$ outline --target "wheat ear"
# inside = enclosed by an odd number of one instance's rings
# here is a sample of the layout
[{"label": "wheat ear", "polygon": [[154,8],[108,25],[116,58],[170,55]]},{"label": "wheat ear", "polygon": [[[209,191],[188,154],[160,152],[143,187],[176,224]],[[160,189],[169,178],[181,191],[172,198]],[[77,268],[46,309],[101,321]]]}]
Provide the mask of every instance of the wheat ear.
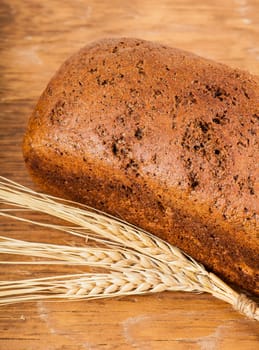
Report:
[{"label": "wheat ear", "polygon": [[7,304],[19,301],[26,301],[46,299],[54,299],[64,298],[77,300],[80,299],[92,299],[114,297],[118,297],[127,295],[146,294],[155,293],[165,291],[176,290],[180,291],[185,290],[181,285],[177,284],[173,277],[164,274],[154,270],[140,271],[127,271],[120,272],[92,274],[90,273],[50,277],[25,280],[10,282],[0,282],[0,304]]},{"label": "wheat ear", "polygon": [[[76,206],[76,203],[39,193],[33,191],[4,178],[1,178],[0,187],[0,201],[4,204],[12,206],[16,209],[28,211],[38,211],[64,220],[73,226],[66,226],[33,222],[37,224],[58,229],[72,234],[86,237],[101,243],[116,252],[127,251],[131,254],[140,255],[151,264],[152,268],[146,267],[144,271],[137,261],[134,268],[138,267],[139,278],[146,278],[150,281],[150,274],[156,274],[156,282],[159,288],[149,288],[148,292],[157,291],[163,285],[164,290],[178,290],[200,292],[207,292],[231,304],[238,310],[251,318],[259,320],[259,311],[256,304],[244,295],[240,295],[213,274],[206,271],[204,267],[182,252],[177,248],[172,246],[158,238],[138,228],[86,206]],[[108,281],[113,281],[114,274],[122,273],[125,279],[129,273],[137,273],[128,267],[124,266],[121,272],[112,272],[102,276]],[[22,220],[28,220],[12,214],[12,209],[1,209],[0,214]],[[3,293],[2,304],[8,295],[8,290],[12,288],[10,282],[2,282],[6,289]],[[23,281],[27,286],[28,291],[30,281],[41,284],[40,278],[35,280]],[[158,277],[169,280],[171,284],[160,284]],[[85,277],[97,280],[100,274]],[[124,288],[116,295],[125,295]],[[135,287],[133,294],[139,293],[139,289]],[[97,297],[106,297],[106,294],[102,293]],[[84,298],[89,297],[89,293],[85,292]],[[20,297],[11,300],[22,301]],[[61,292],[64,298],[68,295]],[[59,293],[53,293],[61,297]],[[47,293],[49,299],[49,292]]]},{"label": "wheat ear", "polygon": [[112,247],[75,247],[66,245],[62,245],[42,243],[31,242],[0,236],[0,253],[15,255],[19,255],[49,259],[45,261],[13,261],[0,261],[0,263],[11,264],[42,264],[55,264],[75,265],[97,267],[108,269],[114,271],[125,271],[125,269],[130,269],[133,271],[142,271],[155,269],[165,274],[171,274],[171,269],[164,263],[140,253],[122,247],[115,249]]}]

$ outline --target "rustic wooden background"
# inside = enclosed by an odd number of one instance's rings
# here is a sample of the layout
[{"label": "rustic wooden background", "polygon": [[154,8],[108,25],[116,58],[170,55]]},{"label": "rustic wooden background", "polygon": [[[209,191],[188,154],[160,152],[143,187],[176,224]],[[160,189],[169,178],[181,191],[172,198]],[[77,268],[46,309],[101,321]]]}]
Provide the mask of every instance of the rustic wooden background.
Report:
[{"label": "rustic wooden background", "polygon": [[[189,50],[201,55],[226,63],[232,66],[244,68],[255,74],[259,74],[259,0],[194,0],[128,0],[124,1],[114,0],[51,0],[0,0],[0,7],[0,80],[0,174],[26,185],[34,187],[24,167],[21,151],[21,142],[28,118],[38,97],[52,75],[65,58],[90,41],[103,37],[130,36],[159,41],[177,47]],[[1,307],[0,318],[0,350],[23,350],[36,349],[40,350],[93,349],[162,349],[167,350],[198,349],[202,350],[233,349],[255,350],[259,345],[259,335],[258,324],[243,317],[234,311],[230,306],[207,295],[197,295],[186,293],[162,293],[157,295],[85,302],[75,302],[57,303],[37,302]],[[69,237],[60,237],[45,230],[7,220],[1,219],[1,234],[27,239],[69,242]],[[0,280],[11,278],[23,278],[49,273],[48,268],[43,266],[36,271],[30,267],[22,266],[0,265]]]}]

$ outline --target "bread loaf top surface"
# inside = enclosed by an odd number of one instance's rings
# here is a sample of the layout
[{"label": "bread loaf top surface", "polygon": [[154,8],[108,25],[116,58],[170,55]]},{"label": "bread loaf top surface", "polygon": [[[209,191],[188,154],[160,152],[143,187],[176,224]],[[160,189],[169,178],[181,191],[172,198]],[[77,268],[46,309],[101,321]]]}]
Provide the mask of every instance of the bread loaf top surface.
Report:
[{"label": "bread loaf top surface", "polygon": [[[35,113],[40,115],[40,143],[63,141],[64,152],[71,153],[71,146],[83,159],[85,152],[96,160],[105,158],[116,169],[120,169],[123,165],[128,173],[148,173],[150,178],[164,183],[171,188],[179,189],[195,202],[203,203],[224,220],[233,218],[235,224],[250,232],[254,238],[258,221],[259,164],[259,140],[258,136],[259,102],[259,85],[258,78],[246,72],[242,72],[186,52],[158,44],[136,39],[106,39],[87,46],[64,63],[45,91],[38,104]],[[56,156],[63,162],[62,156],[57,152]],[[35,119],[37,129],[39,119]]]},{"label": "bread loaf top surface", "polygon": [[[93,174],[101,179],[99,185],[107,202],[110,197],[110,204],[103,207],[114,214],[125,215],[127,219],[131,220],[130,211],[128,216],[126,207],[135,205],[129,200],[132,192],[131,184],[135,183],[135,191],[153,193],[158,199],[168,197],[157,209],[170,216],[170,200],[177,210],[193,217],[197,216],[204,224],[222,231],[221,239],[235,252],[234,239],[245,246],[253,247],[254,255],[250,251],[244,254],[258,266],[259,165],[259,78],[246,72],[176,49],[159,44],[138,39],[121,38],[101,40],[85,47],[65,62],[50,82],[41,97],[30,119],[24,142],[24,152],[25,160],[33,174],[54,189],[57,183],[50,171],[50,164],[55,164],[55,176],[62,178],[63,185],[58,185],[60,192],[78,200],[89,199],[86,195],[73,194],[73,190],[65,176],[79,178],[79,174]],[[104,174],[110,177],[110,182],[123,179],[122,191],[128,191],[129,195],[125,194],[125,208],[120,210],[113,207],[111,190],[102,187]],[[100,199],[97,188],[95,196]],[[152,223],[145,229],[152,229]],[[238,260],[239,253],[234,254]]]}]

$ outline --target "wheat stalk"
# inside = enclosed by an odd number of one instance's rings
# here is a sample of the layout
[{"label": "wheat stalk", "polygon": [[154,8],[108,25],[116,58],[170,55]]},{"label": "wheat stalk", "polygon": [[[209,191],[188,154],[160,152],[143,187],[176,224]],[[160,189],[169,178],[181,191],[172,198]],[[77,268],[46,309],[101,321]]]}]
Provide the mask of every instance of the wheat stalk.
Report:
[{"label": "wheat stalk", "polygon": [[[76,264],[106,268],[110,271],[105,274],[90,274],[53,277],[20,281],[6,281],[0,282],[0,304],[12,303],[28,300],[56,298],[80,299],[85,298],[96,298],[158,292],[166,290],[171,291],[179,291],[206,292],[231,304],[234,308],[251,318],[259,320],[259,311],[256,304],[244,295],[238,293],[228,286],[215,275],[206,271],[204,267],[182,252],[177,248],[150,234],[134,226],[128,224],[120,220],[82,205],[78,207],[76,203],[33,191],[4,178],[0,180],[0,203],[13,207],[1,209],[0,214],[40,225],[57,229],[101,243],[103,247],[73,247],[41,243],[27,242],[1,237],[0,242],[0,252],[4,253],[26,255],[50,259],[55,262],[45,261],[41,263],[59,263]],[[72,226],[59,225],[44,223],[23,218],[13,214],[14,209],[31,212],[35,211],[62,219]]]}]

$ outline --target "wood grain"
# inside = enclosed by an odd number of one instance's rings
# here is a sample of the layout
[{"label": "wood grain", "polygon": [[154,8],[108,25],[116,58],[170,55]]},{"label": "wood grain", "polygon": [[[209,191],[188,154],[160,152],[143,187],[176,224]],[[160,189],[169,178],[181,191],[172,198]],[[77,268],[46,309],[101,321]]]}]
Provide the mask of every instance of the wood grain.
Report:
[{"label": "wood grain", "polygon": [[[0,51],[0,175],[8,177],[23,184],[33,187],[24,165],[21,152],[21,142],[28,118],[41,92],[62,61],[78,49],[89,42],[102,37],[130,36],[159,41],[177,47],[192,51],[203,56],[223,62],[235,67],[244,68],[255,74],[259,74],[259,2],[255,0],[219,0],[215,2],[207,0],[175,0],[134,0],[128,1],[80,0],[50,1],[28,0],[5,0],[0,2],[0,28],[1,32]],[[239,349],[252,350],[258,348],[259,342],[258,324],[239,315],[228,305],[205,294],[199,295],[184,293],[163,293],[157,295],[85,302],[68,302],[64,303],[50,302],[25,303],[1,308],[0,319],[0,349],[9,350],[37,349],[41,350],[92,349],[174,349],[179,350],[186,349],[215,350]],[[20,238],[73,244],[70,238],[38,228],[1,219],[1,233]],[[48,267],[35,268],[0,265],[0,279],[45,275],[51,272]],[[59,268],[56,272],[65,272],[67,268]]]}]

